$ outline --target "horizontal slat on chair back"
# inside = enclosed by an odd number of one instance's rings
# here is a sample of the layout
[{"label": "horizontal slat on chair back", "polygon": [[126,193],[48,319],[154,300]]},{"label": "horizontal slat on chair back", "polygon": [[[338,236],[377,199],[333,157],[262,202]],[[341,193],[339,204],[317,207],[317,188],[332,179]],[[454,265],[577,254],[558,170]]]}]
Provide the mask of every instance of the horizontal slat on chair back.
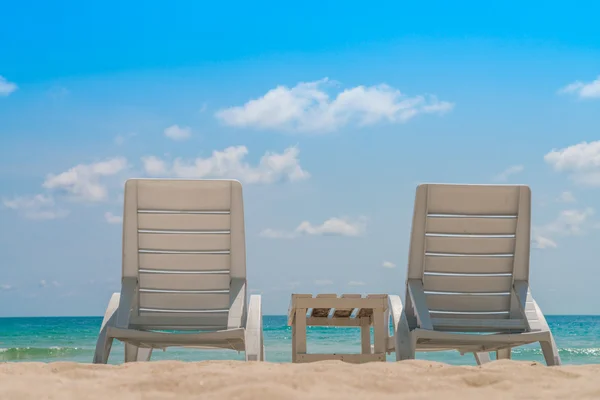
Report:
[{"label": "horizontal slat on chair back", "polygon": [[519,202],[520,186],[498,185],[428,185],[427,213],[432,214],[465,215],[516,215],[519,208]]},{"label": "horizontal slat on chair back", "polygon": [[231,203],[231,189],[232,181],[222,181],[214,180],[202,181],[180,180],[138,180],[137,190],[138,206],[138,210],[184,211],[201,212],[230,211]]}]

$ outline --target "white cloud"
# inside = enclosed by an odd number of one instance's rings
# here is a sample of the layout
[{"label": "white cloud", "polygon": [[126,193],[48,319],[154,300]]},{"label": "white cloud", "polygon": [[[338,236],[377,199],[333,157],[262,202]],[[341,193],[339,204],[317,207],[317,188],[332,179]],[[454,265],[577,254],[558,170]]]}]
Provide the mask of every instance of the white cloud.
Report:
[{"label": "white cloud", "polygon": [[389,261],[385,261],[382,263],[382,267],[390,269],[397,267],[395,266],[397,265]]},{"label": "white cloud", "polygon": [[308,171],[303,170],[298,159],[299,149],[295,147],[289,147],[282,153],[266,152],[255,167],[244,161],[249,150],[244,146],[227,147],[222,151],[214,151],[210,157],[204,158],[197,158],[191,161],[186,161],[177,157],[170,166],[166,161],[154,156],[145,157],[142,159],[146,173],[151,176],[172,176],[184,178],[234,178],[246,183],[258,183],[267,184],[279,181],[298,181],[310,178]]},{"label": "white cloud", "polygon": [[289,232],[276,230],[269,228],[267,228],[260,232],[260,236],[263,237],[273,239],[291,239],[295,237],[294,233],[293,232]]},{"label": "white cloud", "polygon": [[303,221],[296,229],[296,233],[311,235],[324,235],[347,236],[360,236],[364,233],[366,226],[366,220],[363,216],[356,221],[350,220],[346,218],[335,218],[335,217],[327,220],[319,225],[313,225],[307,221]]},{"label": "white cloud", "polygon": [[359,281],[351,281],[347,283],[349,284],[347,285],[351,286],[355,286],[353,287],[360,286],[365,286],[366,284],[365,282]]},{"label": "white cloud", "polygon": [[293,231],[276,230],[269,228],[263,230],[260,235],[263,237],[274,239],[290,239],[304,235],[321,236],[342,236],[355,237],[363,235],[366,229],[366,224],[367,220],[364,216],[354,220],[347,218],[338,218],[334,217],[328,219],[321,224],[314,225],[308,221],[304,221],[299,224],[297,228]]},{"label": "white cloud", "polygon": [[598,78],[592,82],[586,83],[579,81],[574,82],[570,84],[559,90],[559,93],[565,93],[574,94],[581,98],[587,99],[590,98],[600,98],[600,75]]},{"label": "white cloud", "polygon": [[496,176],[495,179],[497,181],[504,182],[508,180],[511,176],[519,173],[523,171],[524,170],[524,166],[520,165],[515,165],[509,167]]},{"label": "white cloud", "polygon": [[168,167],[166,162],[155,156],[148,156],[142,158],[143,166],[144,169],[147,174],[153,176],[162,176],[168,174]]},{"label": "white cloud", "polygon": [[532,243],[535,248],[541,249],[556,248],[557,246],[556,242],[551,239],[544,237],[540,235],[533,235],[532,238]]},{"label": "white cloud", "polygon": [[104,216],[106,221],[110,224],[118,224],[122,223],[122,216],[116,215],[110,212],[105,212]]},{"label": "white cloud", "polygon": [[593,208],[587,208],[583,210],[576,210],[574,209],[562,211],[556,219],[556,220],[544,226],[546,231],[565,235],[577,235],[583,233],[583,226],[595,212]]},{"label": "white cloud", "polygon": [[191,128],[187,127],[181,127],[178,125],[172,125],[164,130],[164,135],[172,140],[181,141],[189,139],[191,136]]},{"label": "white cloud", "polygon": [[7,96],[9,95],[18,89],[18,86],[14,83],[10,82],[5,78],[2,76],[0,76],[0,96]]},{"label": "white cloud", "polygon": [[584,234],[590,223],[589,219],[595,214],[595,210],[589,207],[582,210],[573,209],[565,210],[560,212],[556,219],[544,225],[532,227],[532,241],[537,248],[546,248],[557,247],[556,236],[571,236]]},{"label": "white cloud", "polygon": [[556,171],[569,173],[572,180],[577,183],[586,186],[600,186],[600,141],[584,142],[561,149],[554,149],[544,156],[545,162],[551,165]]},{"label": "white cloud", "polygon": [[5,284],[0,284],[0,291],[9,291],[14,289],[14,287],[13,285]]},{"label": "white cloud", "polygon": [[43,188],[60,190],[69,194],[74,200],[97,201],[101,201],[106,200],[108,193],[106,185],[100,182],[101,178],[114,175],[124,170],[127,166],[127,160],[121,157],[117,157],[105,161],[89,164],[80,164],[64,172],[57,175],[49,175],[43,184]]},{"label": "white cloud", "polygon": [[269,91],[263,96],[249,101],[243,105],[220,110],[214,115],[227,125],[238,127],[246,127],[303,132],[322,132],[333,131],[353,123],[362,126],[372,125],[384,121],[391,123],[403,123],[419,114],[442,114],[451,110],[454,104],[438,100],[435,96],[423,95],[408,97],[398,90],[383,84],[369,87],[359,86],[341,91],[332,100],[325,89],[332,86],[331,82],[326,78],[315,82],[302,82],[291,88],[281,85]]},{"label": "white cloud", "polygon": [[600,167],[600,140],[587,143],[589,142],[584,142],[561,149],[554,149],[544,156],[544,160],[551,165],[558,171],[567,171],[592,169]]},{"label": "white cloud", "polygon": [[316,280],[315,279],[314,284],[320,286],[326,286],[331,285],[334,283],[330,280]]},{"label": "white cloud", "polygon": [[573,194],[569,191],[565,191],[561,193],[557,199],[558,202],[567,203],[571,203],[576,202],[576,199]]},{"label": "white cloud", "polygon": [[47,282],[46,280],[41,280],[39,283],[39,285],[42,289],[51,285],[55,287],[57,287],[61,286],[59,282],[55,280],[51,282]]},{"label": "white cloud", "polygon": [[9,199],[3,199],[3,203],[4,207],[17,211],[25,217],[25,218],[35,220],[48,220],[62,218],[68,216],[68,211],[57,208],[54,199],[50,196],[39,194],[34,196],[20,196]]}]

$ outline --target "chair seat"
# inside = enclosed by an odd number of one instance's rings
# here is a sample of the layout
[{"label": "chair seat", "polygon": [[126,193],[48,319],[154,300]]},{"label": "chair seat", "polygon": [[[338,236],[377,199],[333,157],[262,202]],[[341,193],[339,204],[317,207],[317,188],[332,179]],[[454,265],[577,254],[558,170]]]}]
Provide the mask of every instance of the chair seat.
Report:
[{"label": "chair seat", "polygon": [[526,321],[523,319],[491,319],[469,318],[464,319],[456,318],[431,318],[432,325],[436,331],[455,332],[476,332],[481,333],[485,332],[494,333],[518,333],[527,332],[528,328]]},{"label": "chair seat", "polygon": [[548,332],[543,331],[535,332],[511,333],[481,334],[458,333],[434,331],[422,329],[416,329],[411,332],[411,336],[415,336],[418,347],[420,351],[438,351],[455,349],[464,352],[493,351],[499,349],[518,346],[538,342],[548,337]]},{"label": "chair seat", "polygon": [[214,331],[195,333],[179,333],[161,332],[132,329],[125,329],[109,327],[107,332],[109,336],[115,339],[144,348],[154,348],[163,349],[169,347],[176,347],[180,346],[204,348],[221,348],[230,349],[238,351],[244,351],[245,347],[244,343],[245,333],[245,328],[238,328],[227,330]]}]

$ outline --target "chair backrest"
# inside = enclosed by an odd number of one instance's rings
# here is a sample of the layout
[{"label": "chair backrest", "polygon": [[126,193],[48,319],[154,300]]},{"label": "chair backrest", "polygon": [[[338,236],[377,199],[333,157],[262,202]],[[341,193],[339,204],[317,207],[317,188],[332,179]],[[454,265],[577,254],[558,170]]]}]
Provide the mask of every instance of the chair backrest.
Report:
[{"label": "chair backrest", "polygon": [[130,321],[134,325],[168,327],[226,328],[230,307],[237,294],[233,292],[231,285],[233,277],[245,283],[246,273],[245,239],[242,188],[239,182],[231,180],[188,180],[132,179],[125,183],[123,234],[123,277],[136,277],[138,281],[138,295],[135,299]]},{"label": "chair backrest", "polygon": [[517,318],[513,292],[513,284],[515,280],[528,282],[529,276],[531,190],[525,185],[476,185],[422,184],[417,188],[412,229],[407,280],[421,280],[431,318],[462,318],[499,319]]}]

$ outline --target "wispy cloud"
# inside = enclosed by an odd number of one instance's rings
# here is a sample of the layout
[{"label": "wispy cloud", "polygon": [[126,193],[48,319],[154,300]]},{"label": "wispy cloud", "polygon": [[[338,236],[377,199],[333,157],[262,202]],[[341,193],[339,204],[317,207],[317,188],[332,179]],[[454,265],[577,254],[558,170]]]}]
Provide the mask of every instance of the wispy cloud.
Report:
[{"label": "wispy cloud", "polygon": [[295,147],[289,147],[281,153],[266,152],[255,167],[244,161],[249,150],[244,146],[236,147],[229,147],[222,151],[214,151],[210,157],[191,160],[184,160],[178,157],[171,163],[154,156],[149,156],[142,159],[145,171],[150,176],[171,176],[185,178],[233,178],[249,184],[257,183],[268,184],[280,181],[298,181],[308,179],[311,175],[301,167],[299,159],[299,149]]},{"label": "wispy cloud", "polygon": [[51,220],[65,217],[68,215],[68,211],[57,207],[53,197],[48,195],[39,194],[32,196],[18,196],[11,199],[3,199],[3,207],[14,210],[18,212],[27,219],[38,220]]},{"label": "wispy cloud", "polygon": [[169,167],[166,161],[163,160],[158,157],[154,156],[147,156],[142,158],[143,167],[145,171],[145,173],[151,176],[164,176],[170,174]]},{"label": "wispy cloud", "polygon": [[564,191],[558,196],[557,201],[563,203],[572,203],[576,202],[576,199],[573,194],[569,191]]},{"label": "wispy cloud", "polygon": [[107,223],[108,222],[110,224],[118,224],[122,223],[122,216],[118,215],[115,215],[111,212],[105,212],[104,216]]},{"label": "wispy cloud", "polygon": [[365,286],[366,284],[365,282],[359,281],[350,281],[349,283],[348,281],[348,286],[358,287],[359,286]]},{"label": "wispy cloud", "polygon": [[308,221],[304,221],[296,228],[296,232],[301,234],[314,235],[320,236],[321,235],[346,236],[361,236],[364,232],[366,228],[366,218],[361,217],[357,220],[353,221],[347,218],[331,218],[325,221],[321,224],[314,225]]},{"label": "wispy cloud", "polygon": [[0,96],[7,96],[9,95],[18,89],[18,86],[14,83],[10,82],[5,78],[2,76],[0,76]]},{"label": "wispy cloud", "polygon": [[106,185],[101,182],[103,177],[112,176],[124,170],[127,166],[127,160],[121,156],[104,161],[90,164],[80,164],[68,170],[57,175],[50,174],[42,185],[45,189],[58,190],[69,195],[71,199],[96,202],[106,200],[108,196],[108,191]]},{"label": "wispy cloud", "polygon": [[435,96],[429,95],[407,96],[396,89],[384,84],[373,86],[358,86],[338,92],[331,99],[327,89],[335,88],[335,84],[326,78],[318,81],[302,82],[291,88],[280,85],[258,98],[250,100],[243,105],[222,109],[214,115],[225,124],[229,126],[301,132],[327,132],[334,131],[349,125],[366,126],[385,121],[389,123],[403,123],[420,114],[444,114],[454,107],[453,103],[438,100]]},{"label": "wispy cloud", "polygon": [[315,285],[320,286],[328,286],[333,284],[333,281],[329,280],[315,280],[314,283]]},{"label": "wispy cloud", "polygon": [[296,234],[293,232],[289,232],[268,228],[266,229],[265,229],[260,232],[260,236],[263,237],[273,239],[292,239],[296,237]]},{"label": "wispy cloud", "polygon": [[134,132],[122,135],[117,135],[114,139],[114,143],[119,146],[121,146],[125,144],[129,139],[137,135],[135,134],[137,133],[132,133]]},{"label": "wispy cloud", "polygon": [[568,173],[571,179],[576,183],[585,186],[600,186],[600,141],[584,142],[560,149],[554,149],[544,156],[545,162],[552,166],[556,171]]},{"label": "wispy cloud", "polygon": [[573,94],[583,99],[600,98],[600,76],[594,80],[595,81],[587,82],[576,81],[560,89],[558,93],[565,94]]},{"label": "wispy cloud", "polygon": [[538,234],[533,234],[532,237],[532,244],[534,248],[543,249],[555,248],[557,247],[557,243],[553,240],[549,238],[542,236]]},{"label": "wispy cloud", "polygon": [[572,236],[585,234],[590,225],[590,218],[596,213],[593,208],[589,207],[581,210],[575,209],[562,210],[557,217],[552,221],[544,225],[532,227],[532,241],[534,246],[541,249],[548,248],[553,248],[557,247],[556,238],[562,236]]},{"label": "wispy cloud", "polygon": [[14,289],[16,288],[12,285],[8,284],[0,284],[0,291],[10,291]]},{"label": "wispy cloud", "polygon": [[164,130],[164,135],[169,138],[173,140],[180,141],[186,140],[190,138],[192,133],[191,128],[187,127],[181,127],[178,125],[172,125]]},{"label": "wispy cloud", "polygon": [[383,261],[382,266],[382,267],[390,269],[397,267],[395,266],[397,265],[389,261]]},{"label": "wispy cloud", "polygon": [[65,217],[70,213],[56,202],[61,198],[56,194],[65,194],[67,200],[97,202],[108,200],[108,188],[103,179],[114,176],[123,171],[127,166],[127,159],[119,157],[91,164],[80,164],[64,172],[57,174],[48,174],[42,186],[46,193],[29,196],[18,196],[8,199],[2,199],[2,205],[6,208],[14,210],[27,219],[38,220],[51,220]]},{"label": "wispy cloud", "polygon": [[41,280],[39,283],[39,287],[44,288],[50,286],[57,287],[61,286],[59,282],[55,280],[50,282],[48,282],[45,280]]},{"label": "wispy cloud", "polygon": [[514,165],[509,167],[497,175],[495,176],[495,180],[499,182],[504,182],[508,181],[510,177],[516,174],[520,173],[524,170],[524,166],[522,165]]},{"label": "wispy cloud", "polygon": [[303,221],[292,231],[279,230],[268,228],[263,230],[260,235],[263,237],[274,239],[290,239],[305,235],[312,236],[343,236],[354,237],[361,236],[365,233],[367,220],[366,217],[360,217],[356,219],[352,219],[345,217],[342,218],[332,217],[320,224],[313,224],[308,221]]}]

